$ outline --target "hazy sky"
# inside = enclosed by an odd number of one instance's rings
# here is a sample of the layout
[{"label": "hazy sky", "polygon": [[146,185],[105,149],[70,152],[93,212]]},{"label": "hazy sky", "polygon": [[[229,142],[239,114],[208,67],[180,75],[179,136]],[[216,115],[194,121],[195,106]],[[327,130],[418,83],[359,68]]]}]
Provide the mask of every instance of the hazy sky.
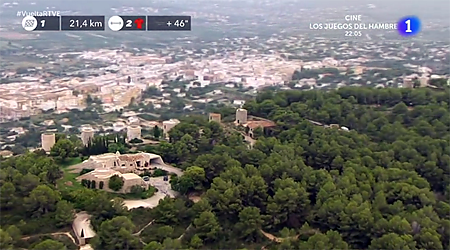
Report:
[{"label": "hazy sky", "polygon": [[[161,8],[165,7],[169,9],[174,8],[173,12],[181,9],[185,9],[189,11],[195,10],[197,6],[201,5],[203,10],[210,7],[213,12],[220,12],[220,6],[224,5],[228,7],[236,5],[236,9],[245,12],[245,9],[254,6],[270,13],[272,6],[278,6],[277,11],[281,8],[283,4],[294,3],[299,8],[315,8],[351,6],[358,6],[365,7],[369,4],[374,4],[378,7],[372,11],[395,16],[394,18],[400,17],[406,15],[417,15],[422,18],[438,18],[450,21],[450,0],[75,0],[71,1],[67,0],[0,0],[0,3],[11,2],[18,2],[21,4],[28,5],[33,2],[37,4],[31,7],[39,9],[53,6],[57,9],[80,11],[90,10],[101,13],[113,7],[128,6]],[[293,13],[296,9],[286,8],[286,12]],[[230,8],[226,8],[228,12]],[[228,13],[220,13],[225,15]]]}]

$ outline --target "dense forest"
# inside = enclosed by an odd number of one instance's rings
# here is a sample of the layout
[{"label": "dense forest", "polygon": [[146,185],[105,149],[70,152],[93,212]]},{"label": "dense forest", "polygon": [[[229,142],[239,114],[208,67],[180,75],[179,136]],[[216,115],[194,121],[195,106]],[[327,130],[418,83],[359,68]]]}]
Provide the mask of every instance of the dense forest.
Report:
[{"label": "dense forest", "polygon": [[[245,104],[249,114],[274,121],[278,125],[269,133],[261,134],[252,148],[244,140],[243,136],[235,130],[207,120],[203,117],[188,117],[170,131],[170,141],[147,147],[145,151],[160,154],[166,162],[185,170],[185,175],[171,180],[172,187],[183,195],[176,199],[165,198],[155,209],[124,209],[120,199],[112,199],[102,191],[88,189],[60,190],[54,185],[61,173],[53,158],[35,153],[1,160],[0,180],[1,210],[1,250],[28,246],[20,241],[20,235],[29,235],[42,231],[41,226],[51,224],[45,230],[51,231],[68,225],[71,209],[85,210],[93,215],[93,223],[97,234],[92,243],[95,249],[241,249],[392,249],[448,249],[450,229],[450,144],[450,92],[425,89],[391,89],[343,88],[335,91],[300,91],[262,92],[256,99]],[[349,131],[314,125],[311,121],[348,127]],[[149,221],[154,222],[138,236],[133,235]],[[194,194],[201,198],[196,204],[186,197]],[[38,250],[44,241],[30,246]]]}]

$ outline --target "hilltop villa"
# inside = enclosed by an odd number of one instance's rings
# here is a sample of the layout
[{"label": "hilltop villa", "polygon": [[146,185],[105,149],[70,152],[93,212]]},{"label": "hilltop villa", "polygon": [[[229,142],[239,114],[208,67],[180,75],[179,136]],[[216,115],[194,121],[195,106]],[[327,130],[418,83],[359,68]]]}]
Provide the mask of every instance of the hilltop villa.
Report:
[{"label": "hilltop villa", "polygon": [[124,183],[122,189],[118,192],[126,193],[130,192],[132,187],[136,185],[148,190],[148,184],[137,174],[140,174],[155,168],[160,168],[166,165],[165,164],[159,155],[149,153],[123,154],[117,153],[108,153],[100,155],[90,156],[90,158],[79,165],[77,168],[90,169],[94,170],[75,178],[79,181],[85,180],[95,184],[95,188],[111,192],[113,191],[108,188],[109,181],[112,176],[117,175],[123,179]]},{"label": "hilltop villa", "polygon": [[117,175],[123,179],[124,183],[122,189],[119,191],[122,193],[129,193],[132,187],[137,185],[144,189],[148,189],[148,184],[139,176],[133,173],[127,173],[123,174],[117,171],[110,169],[95,169],[95,170],[87,173],[76,178],[80,183],[83,179],[92,182],[94,181],[96,183],[95,188],[104,190],[109,192],[113,192],[113,190],[109,189],[109,180],[113,175]]},{"label": "hilltop villa", "polygon": [[121,155],[119,152],[114,153],[108,153],[100,155],[92,156],[87,160],[82,163],[82,168],[91,169],[109,169],[117,171],[121,173],[141,173],[145,171],[153,168],[157,168],[165,165],[164,161],[162,160],[161,156],[154,154],[148,153],[126,154]]}]

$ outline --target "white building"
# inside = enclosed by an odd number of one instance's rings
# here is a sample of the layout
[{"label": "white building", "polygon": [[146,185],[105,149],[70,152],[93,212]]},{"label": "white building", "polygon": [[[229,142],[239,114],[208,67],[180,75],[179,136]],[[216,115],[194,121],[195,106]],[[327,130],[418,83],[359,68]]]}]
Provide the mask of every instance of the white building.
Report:
[{"label": "white building", "polygon": [[38,109],[39,107],[40,109],[45,111],[53,109],[54,111],[56,108],[56,101],[54,100],[50,100],[43,102],[38,105]]},{"label": "white building", "polygon": [[41,135],[41,139],[42,149],[46,151],[47,152],[49,152],[54,145],[55,145],[56,141],[56,137],[54,133],[49,134],[47,133]]},{"label": "white building", "polygon": [[81,138],[84,146],[87,146],[90,140],[91,141],[94,137],[94,129],[91,127],[82,127],[81,130]]},{"label": "white building", "polygon": [[425,76],[423,76],[419,78],[420,86],[421,87],[425,87],[429,84],[428,83],[429,78]]},{"label": "white building", "polygon": [[236,110],[236,118],[235,122],[238,124],[246,124],[247,122],[247,111],[248,110],[244,109],[241,108]]},{"label": "white building", "polygon": [[233,105],[240,106],[244,105],[245,104],[245,100],[233,100]]},{"label": "white building", "polygon": [[168,134],[171,129],[180,123],[180,121],[176,119],[171,119],[167,121],[163,121],[163,133],[165,138],[168,138]]},{"label": "white building", "polygon": [[127,140],[130,141],[134,139],[141,139],[141,126],[137,125],[132,125],[127,127]]},{"label": "white building", "polygon": [[85,212],[83,211],[84,212],[77,213],[73,222],[72,227],[77,239],[80,246],[85,246],[83,245],[89,244],[89,240],[93,238],[96,234],[91,225],[91,221],[90,220],[91,216]]},{"label": "white building", "polygon": [[152,168],[157,168],[165,165],[161,156],[154,154],[148,153],[126,154],[121,155],[118,151],[117,153],[108,153],[100,155],[90,156],[90,158],[82,163],[80,167],[88,169],[110,169],[124,173],[129,173],[142,171],[149,170]]},{"label": "white building", "polygon": [[79,98],[75,96],[60,96],[56,102],[56,107],[58,110],[69,109],[78,109],[80,106],[81,102],[80,98]]},{"label": "white building", "polygon": [[119,132],[125,129],[126,127],[125,123],[123,122],[117,122],[113,124],[113,128],[114,132]]},{"label": "white building", "polygon": [[[139,175],[132,173],[122,173],[118,171],[111,169],[95,169],[95,170],[87,173],[76,178],[78,181],[87,180],[91,181],[96,183],[95,189],[101,189],[110,192],[115,192],[109,188],[109,181],[112,176],[116,175],[122,178],[124,182],[123,186],[119,192],[124,193],[129,193],[133,186],[139,186],[147,190],[148,185]],[[100,187],[100,182],[103,182],[102,186]]]},{"label": "white building", "polygon": [[339,66],[339,62],[333,58],[325,58],[324,60],[323,58],[322,64],[326,65],[327,66],[335,67]]},{"label": "white building", "polygon": [[135,117],[136,116],[131,116],[130,118],[129,116],[127,120],[128,124],[133,125],[138,125],[140,123],[139,118]]}]

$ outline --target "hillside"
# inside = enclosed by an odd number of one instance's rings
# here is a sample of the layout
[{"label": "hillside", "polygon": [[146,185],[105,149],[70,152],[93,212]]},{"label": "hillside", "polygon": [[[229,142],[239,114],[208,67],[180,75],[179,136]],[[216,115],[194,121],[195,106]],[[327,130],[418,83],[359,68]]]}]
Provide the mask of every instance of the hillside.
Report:
[{"label": "hillside", "polygon": [[[172,188],[184,194],[178,199],[165,198],[155,209],[124,210],[120,200],[111,201],[104,192],[89,189],[59,190],[53,186],[59,176],[51,157],[27,155],[1,161],[0,180],[2,237],[12,239],[0,248],[5,249],[24,245],[8,226],[14,225],[23,234],[35,234],[43,223],[68,225],[69,218],[64,217],[69,205],[92,214],[94,227],[98,234],[91,244],[97,249],[263,249],[448,249],[450,229],[450,182],[450,133],[449,92],[426,89],[389,89],[343,88],[331,92],[303,91],[264,92],[244,106],[250,115],[272,120],[277,127],[258,131],[253,149],[248,146],[238,128],[230,129],[230,125],[208,122],[205,117],[188,117],[170,131],[170,141],[146,147],[145,151],[160,154],[166,162],[185,170],[184,175],[171,181]],[[194,202],[186,198],[192,195],[200,196]],[[318,126],[318,123],[337,126]]]}]

